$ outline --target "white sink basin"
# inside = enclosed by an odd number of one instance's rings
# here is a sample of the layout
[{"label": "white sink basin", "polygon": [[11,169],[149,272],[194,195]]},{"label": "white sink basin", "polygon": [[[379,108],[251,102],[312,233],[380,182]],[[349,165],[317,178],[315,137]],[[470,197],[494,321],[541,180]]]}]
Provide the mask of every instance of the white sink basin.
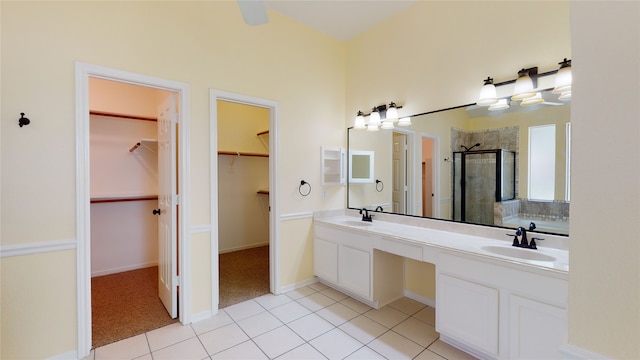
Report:
[{"label": "white sink basin", "polygon": [[527,260],[540,261],[544,261],[551,262],[556,260],[556,258],[552,256],[540,253],[538,250],[530,249],[525,249],[516,247],[498,246],[482,246],[481,249],[494,254],[516,258]]}]

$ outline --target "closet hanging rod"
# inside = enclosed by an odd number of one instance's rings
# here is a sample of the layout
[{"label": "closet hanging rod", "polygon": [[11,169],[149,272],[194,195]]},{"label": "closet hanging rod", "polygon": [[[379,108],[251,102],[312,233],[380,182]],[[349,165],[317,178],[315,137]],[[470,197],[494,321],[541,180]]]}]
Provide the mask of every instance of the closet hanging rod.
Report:
[{"label": "closet hanging rod", "polygon": [[123,114],[113,113],[98,111],[90,111],[90,115],[95,115],[120,118],[136,120],[151,121],[157,121],[157,118],[132,115],[127,115]]},{"label": "closet hanging rod", "polygon": [[269,154],[253,153],[247,152],[243,152],[223,151],[218,151],[219,156],[220,155],[224,155],[243,156],[264,157],[269,157]]}]

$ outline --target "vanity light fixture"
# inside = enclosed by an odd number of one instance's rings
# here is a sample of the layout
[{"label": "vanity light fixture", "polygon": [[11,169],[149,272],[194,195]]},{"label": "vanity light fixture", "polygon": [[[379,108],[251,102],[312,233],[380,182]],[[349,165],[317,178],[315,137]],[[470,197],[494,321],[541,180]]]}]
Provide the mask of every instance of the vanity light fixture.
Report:
[{"label": "vanity light fixture", "polygon": [[511,100],[523,100],[529,98],[534,97],[536,93],[534,90],[534,86],[533,81],[531,76],[537,74],[537,67],[526,69],[521,69],[518,73],[518,77],[516,80],[514,87],[514,93],[511,98]]},{"label": "vanity light fixture", "polygon": [[563,101],[567,101],[571,99],[571,86],[572,82],[571,63],[570,59],[564,58],[563,62],[557,63],[561,66],[558,70],[554,70],[542,73],[538,73],[538,67],[524,68],[518,71],[518,79],[495,83],[491,77],[487,77],[481,90],[479,98],[476,105],[481,106],[488,106],[491,111],[506,109],[510,107],[509,103],[506,98],[498,99],[496,95],[496,87],[514,83],[513,93],[509,100],[514,101],[520,101],[520,106],[529,106],[544,103],[545,101],[540,92],[542,89],[537,88],[539,78],[548,76],[555,75],[555,86],[551,92],[555,94],[560,94],[558,100]]},{"label": "vanity light fixture", "polygon": [[572,74],[571,67],[571,60],[565,59],[559,63],[560,67],[558,71],[556,76],[554,90],[553,88],[552,93],[557,94],[561,94],[558,100],[567,100],[571,99]]},{"label": "vanity light fixture", "polygon": [[[412,124],[410,118],[398,120],[398,109],[402,108],[402,106],[397,106],[395,102],[392,102],[387,105],[380,105],[372,108],[372,112],[369,114],[365,114],[360,111],[358,111],[354,124],[354,129],[365,129],[368,131],[377,131],[380,129],[393,129],[396,122],[398,126],[408,126]],[[369,118],[367,122],[365,116]]]},{"label": "vanity light fixture", "polygon": [[482,106],[490,106],[497,103],[498,101],[496,93],[496,88],[493,82],[493,78],[487,77],[481,90],[479,98],[477,105]]}]

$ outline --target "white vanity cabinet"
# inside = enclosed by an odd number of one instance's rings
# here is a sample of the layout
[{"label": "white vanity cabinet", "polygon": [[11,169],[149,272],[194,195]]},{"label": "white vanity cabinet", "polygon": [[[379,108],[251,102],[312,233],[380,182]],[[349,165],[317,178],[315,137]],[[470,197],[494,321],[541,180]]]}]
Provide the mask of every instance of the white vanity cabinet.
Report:
[{"label": "white vanity cabinet", "polygon": [[316,224],[314,228],[314,271],[315,275],[329,284],[365,300],[372,301],[372,241],[369,236],[353,231],[338,230],[330,227]]},{"label": "white vanity cabinet", "polygon": [[442,251],[439,256],[436,271],[436,329],[441,335],[442,340],[462,349],[481,358],[508,359],[547,359],[562,358],[559,347],[566,342],[566,308],[568,285],[566,278],[522,269],[517,266],[494,261],[484,261],[478,257],[455,252]]}]

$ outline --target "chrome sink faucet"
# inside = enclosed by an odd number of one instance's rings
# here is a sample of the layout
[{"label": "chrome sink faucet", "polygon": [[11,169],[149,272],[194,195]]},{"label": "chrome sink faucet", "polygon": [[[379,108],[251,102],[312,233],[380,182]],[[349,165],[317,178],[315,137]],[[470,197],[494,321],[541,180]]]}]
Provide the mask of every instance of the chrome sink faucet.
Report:
[{"label": "chrome sink faucet", "polygon": [[372,222],[372,214],[371,216],[366,208],[363,208],[359,210],[359,213],[362,214],[362,221],[368,222]]}]

